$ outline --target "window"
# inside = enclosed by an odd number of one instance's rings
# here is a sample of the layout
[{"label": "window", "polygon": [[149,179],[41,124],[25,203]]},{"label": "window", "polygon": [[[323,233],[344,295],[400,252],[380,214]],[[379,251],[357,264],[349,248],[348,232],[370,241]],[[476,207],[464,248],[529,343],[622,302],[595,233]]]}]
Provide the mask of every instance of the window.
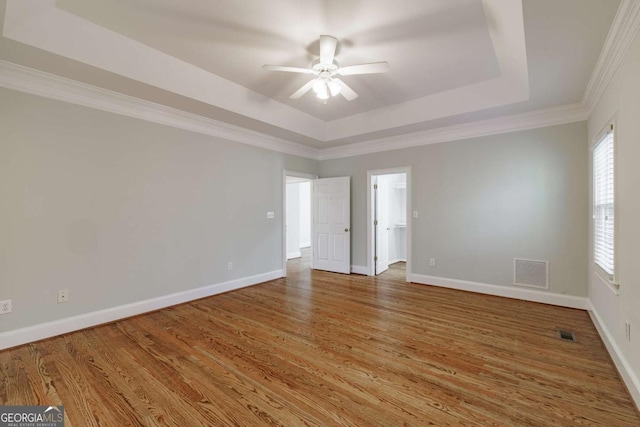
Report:
[{"label": "window", "polygon": [[594,262],[608,277],[612,282],[614,278],[614,191],[614,134],[613,125],[609,125],[607,131],[602,135],[593,150],[593,173],[594,181],[593,185],[594,191],[593,201],[594,229]]}]

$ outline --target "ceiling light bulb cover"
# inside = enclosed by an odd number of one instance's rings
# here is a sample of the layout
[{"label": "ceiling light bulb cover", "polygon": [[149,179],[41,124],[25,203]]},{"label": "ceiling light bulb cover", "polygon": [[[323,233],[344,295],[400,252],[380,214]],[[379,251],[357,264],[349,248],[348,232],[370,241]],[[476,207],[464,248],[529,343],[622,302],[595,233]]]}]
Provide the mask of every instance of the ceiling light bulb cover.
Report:
[{"label": "ceiling light bulb cover", "polygon": [[325,80],[321,78],[318,78],[313,85],[313,89],[319,99],[328,99],[329,95],[329,91]]},{"label": "ceiling light bulb cover", "polygon": [[326,91],[323,93],[318,93],[317,96],[319,99],[324,100],[328,99],[329,97],[329,93],[330,92]]}]

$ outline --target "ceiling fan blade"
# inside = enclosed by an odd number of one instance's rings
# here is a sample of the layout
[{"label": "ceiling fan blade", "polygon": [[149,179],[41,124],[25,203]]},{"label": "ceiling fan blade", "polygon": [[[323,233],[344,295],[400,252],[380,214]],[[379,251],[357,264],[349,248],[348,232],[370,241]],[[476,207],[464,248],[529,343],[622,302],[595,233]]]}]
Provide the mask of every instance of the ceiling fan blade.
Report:
[{"label": "ceiling fan blade", "polygon": [[371,63],[355,65],[343,67],[338,69],[337,73],[341,75],[350,75],[367,74],[384,73],[388,72],[390,67],[387,62],[374,62],[376,63]]},{"label": "ceiling fan blade", "polygon": [[321,35],[319,40],[320,54],[320,63],[325,65],[329,65],[333,64],[336,49],[337,45],[337,40],[333,37],[326,35]]},{"label": "ceiling fan blade", "polygon": [[313,86],[313,85],[316,80],[311,80],[308,82],[290,96],[291,99],[298,99],[308,92]]},{"label": "ceiling fan blade", "polygon": [[356,99],[359,95],[354,91],[340,79],[338,78],[333,78],[332,81],[339,85],[340,89],[340,94],[344,96],[344,98],[348,100],[349,101]]},{"label": "ceiling fan blade", "polygon": [[311,69],[295,67],[282,66],[274,65],[263,65],[262,68],[266,70],[273,71],[280,71],[297,73],[312,74],[313,70]]}]

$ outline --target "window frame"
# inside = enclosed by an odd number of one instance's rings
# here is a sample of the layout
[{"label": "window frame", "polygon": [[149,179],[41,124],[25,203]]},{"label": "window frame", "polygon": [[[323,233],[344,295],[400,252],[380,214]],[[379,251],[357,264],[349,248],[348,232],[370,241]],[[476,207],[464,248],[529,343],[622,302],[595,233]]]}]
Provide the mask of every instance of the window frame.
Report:
[{"label": "window frame", "polygon": [[[604,281],[616,292],[620,289],[616,279],[617,265],[616,249],[617,237],[617,223],[616,219],[617,207],[616,187],[617,145],[617,131],[614,119],[611,119],[604,128],[596,137],[591,149],[592,159],[591,163],[592,171],[592,201],[591,205],[592,213],[592,254],[590,262],[593,263],[593,267],[598,276]],[[596,150],[607,138],[610,133],[612,134],[611,141],[611,146],[613,161],[610,174],[613,181],[612,187],[612,195],[613,199],[611,208],[613,215],[613,240],[611,247],[613,253],[612,258],[611,273],[597,261],[596,255],[597,235],[597,212],[600,205],[606,205],[606,203],[598,205],[596,195],[597,189]]]}]

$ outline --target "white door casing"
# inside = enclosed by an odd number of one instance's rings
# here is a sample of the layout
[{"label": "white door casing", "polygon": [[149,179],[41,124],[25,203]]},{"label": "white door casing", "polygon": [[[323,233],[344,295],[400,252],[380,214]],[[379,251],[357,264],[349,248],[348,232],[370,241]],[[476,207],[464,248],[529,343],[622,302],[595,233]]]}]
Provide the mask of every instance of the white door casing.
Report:
[{"label": "white door casing", "polygon": [[350,223],[350,177],[338,177],[313,180],[313,227],[312,236],[313,258],[313,268],[328,271],[349,274],[351,270],[350,247],[351,228]]}]

